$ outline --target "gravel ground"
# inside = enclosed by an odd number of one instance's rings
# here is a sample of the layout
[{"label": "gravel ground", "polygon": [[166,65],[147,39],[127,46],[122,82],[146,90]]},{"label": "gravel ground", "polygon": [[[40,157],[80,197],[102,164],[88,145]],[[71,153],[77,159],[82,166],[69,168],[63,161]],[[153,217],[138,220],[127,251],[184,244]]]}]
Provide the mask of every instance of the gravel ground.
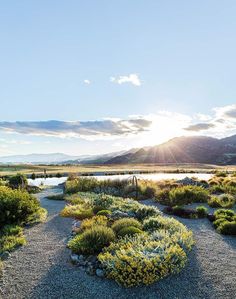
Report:
[{"label": "gravel ground", "polygon": [[172,299],[188,299],[209,298],[236,299],[236,238],[222,236],[216,233],[208,220],[197,220],[179,219],[188,227],[193,230],[196,241],[196,245],[189,256],[189,263],[180,274],[167,278],[150,286],[127,289],[122,288],[112,281],[88,276],[81,270],[72,265],[69,260],[69,252],[65,246],[66,240],[71,230],[71,219],[60,218],[57,213],[64,207],[64,202],[48,200],[44,196],[58,192],[56,189],[49,189],[42,192],[39,196],[42,206],[48,210],[49,216],[46,223],[40,224],[26,230],[25,232],[28,244],[14,252],[6,262],[2,281],[0,285],[1,289],[0,298],[4,299],[27,298],[31,299],[64,298],[100,298],[105,299],[124,298],[135,299],[139,298]]}]

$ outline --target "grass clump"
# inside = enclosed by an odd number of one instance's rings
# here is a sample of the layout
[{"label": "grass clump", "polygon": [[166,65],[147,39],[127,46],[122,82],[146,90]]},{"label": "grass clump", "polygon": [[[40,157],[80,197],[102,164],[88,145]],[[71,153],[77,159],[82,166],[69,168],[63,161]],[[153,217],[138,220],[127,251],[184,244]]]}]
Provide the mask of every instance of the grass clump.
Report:
[{"label": "grass clump", "polygon": [[133,218],[123,218],[114,222],[114,225],[113,223],[112,228],[117,235],[119,235],[119,232],[123,229],[129,227],[135,227],[141,230],[142,226],[140,222],[137,220]]},{"label": "grass clump", "polygon": [[7,225],[5,226],[4,226],[0,234],[0,254],[6,251],[10,252],[11,251],[18,247],[26,244],[26,241],[24,236],[22,227],[15,225]]},{"label": "grass clump", "polygon": [[113,213],[109,210],[101,210],[97,212],[98,217],[99,215],[104,216],[108,216],[112,214]]},{"label": "grass clump", "polygon": [[235,197],[229,194],[223,194],[219,196],[211,196],[208,201],[208,205],[213,208],[232,208],[235,203]]},{"label": "grass clump", "polygon": [[203,218],[207,217],[208,213],[208,209],[204,206],[198,206],[196,209],[196,210],[198,217],[199,218]]},{"label": "grass clump", "polygon": [[99,225],[101,226],[94,226],[86,230],[82,233],[78,235],[70,241],[69,240],[68,246],[74,253],[81,254],[95,254],[101,252],[104,247],[109,246],[110,243],[115,240],[115,235],[112,229],[108,227],[103,226]]},{"label": "grass clump", "polygon": [[133,236],[133,235],[142,233],[144,232],[140,229],[136,227],[132,226],[127,226],[129,227],[125,227],[121,229],[118,233],[118,236],[122,237],[129,236]]},{"label": "grass clump", "polygon": [[236,213],[232,210],[222,209],[220,209],[214,212],[214,220],[213,224],[217,231],[222,234],[227,235],[236,235]]},{"label": "grass clump", "polygon": [[193,203],[203,202],[207,202],[209,195],[208,196],[208,191],[203,188],[204,187],[194,186],[181,186],[183,187],[179,187],[172,189],[169,193],[169,197],[167,201],[167,205],[173,206],[178,205],[183,205]]},{"label": "grass clump", "polygon": [[63,217],[67,217],[74,218],[80,220],[81,220],[92,217],[94,214],[92,208],[90,208],[85,205],[77,204],[79,205],[69,205],[65,206],[65,208],[61,211],[60,215]]}]

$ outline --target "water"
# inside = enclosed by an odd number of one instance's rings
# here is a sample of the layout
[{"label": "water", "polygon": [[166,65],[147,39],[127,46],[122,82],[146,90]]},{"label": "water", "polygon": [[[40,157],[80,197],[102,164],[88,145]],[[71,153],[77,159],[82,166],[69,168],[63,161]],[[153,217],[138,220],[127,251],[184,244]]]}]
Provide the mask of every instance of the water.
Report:
[{"label": "water", "polygon": [[[194,177],[199,179],[200,180],[209,180],[212,176],[212,174],[200,173],[151,173],[149,174],[136,174],[136,177],[140,179],[150,180],[157,181],[162,180],[173,179],[180,180],[186,177],[190,177],[188,178]],[[34,180],[30,179],[28,179],[28,181],[29,185],[36,186],[44,185],[49,186],[56,186],[60,184],[65,182],[67,179],[67,177],[62,177],[60,178],[38,178]],[[131,177],[134,175],[127,174],[123,175],[110,175],[90,176],[99,180],[116,179],[126,179]]]}]

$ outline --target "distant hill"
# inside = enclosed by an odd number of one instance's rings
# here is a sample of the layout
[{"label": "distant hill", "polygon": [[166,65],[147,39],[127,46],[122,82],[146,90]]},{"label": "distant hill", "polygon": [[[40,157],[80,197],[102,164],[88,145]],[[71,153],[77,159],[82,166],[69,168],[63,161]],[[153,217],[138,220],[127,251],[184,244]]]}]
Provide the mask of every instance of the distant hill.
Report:
[{"label": "distant hill", "polygon": [[219,164],[225,165],[228,164],[236,164],[236,135],[230,137],[219,139],[204,136],[190,137],[176,137],[163,144],[147,148],[142,148],[133,153],[133,152],[117,156],[105,162],[107,164],[139,163],[196,163]]},{"label": "distant hill", "polygon": [[56,163],[64,161],[69,159],[73,159],[73,160],[77,158],[77,156],[72,156],[61,153],[52,153],[48,154],[34,154],[22,155],[18,155],[6,156],[0,157],[0,163],[10,163],[14,164],[19,163],[34,163],[32,164],[41,163]]}]

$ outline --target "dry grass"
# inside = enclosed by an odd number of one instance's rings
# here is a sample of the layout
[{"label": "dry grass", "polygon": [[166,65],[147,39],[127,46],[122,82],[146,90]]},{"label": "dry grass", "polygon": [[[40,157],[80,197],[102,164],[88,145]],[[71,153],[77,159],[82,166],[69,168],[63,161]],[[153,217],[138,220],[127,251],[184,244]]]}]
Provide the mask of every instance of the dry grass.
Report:
[{"label": "dry grass", "polygon": [[0,176],[11,175],[15,174],[19,172],[29,175],[33,173],[37,175],[43,175],[45,169],[48,174],[56,175],[54,174],[60,173],[63,175],[75,174],[96,173],[100,172],[109,173],[114,173],[127,172],[127,173],[135,171],[139,172],[176,172],[177,169],[179,171],[208,172],[216,170],[221,170],[236,171],[236,166],[221,166],[205,164],[142,164],[124,164],[120,165],[67,165],[69,166],[61,165],[0,165]]}]

